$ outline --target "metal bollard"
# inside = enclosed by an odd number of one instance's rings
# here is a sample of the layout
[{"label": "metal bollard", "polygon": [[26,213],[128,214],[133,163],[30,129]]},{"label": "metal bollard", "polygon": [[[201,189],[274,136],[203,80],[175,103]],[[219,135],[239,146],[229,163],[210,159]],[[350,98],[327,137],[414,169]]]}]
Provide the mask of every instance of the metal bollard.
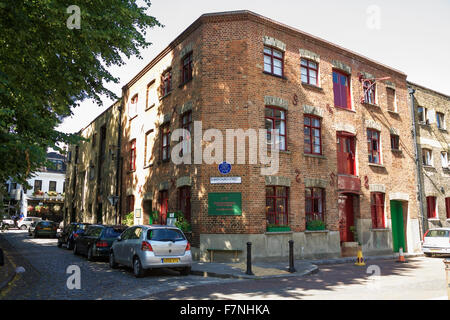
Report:
[{"label": "metal bollard", "polygon": [[444,261],[446,273],[446,280],[447,288],[448,300],[450,300],[450,259],[445,259]]},{"label": "metal bollard", "polygon": [[294,266],[294,253],[293,248],[294,242],[293,240],[289,240],[289,267],[288,271],[291,273],[297,272]]},{"label": "metal bollard", "polygon": [[247,242],[247,269],[246,274],[249,275],[254,275],[252,271],[251,256],[251,248],[252,244],[251,242]]},{"label": "metal bollard", "polygon": [[0,247],[0,266],[4,266],[4,254],[2,249]]}]

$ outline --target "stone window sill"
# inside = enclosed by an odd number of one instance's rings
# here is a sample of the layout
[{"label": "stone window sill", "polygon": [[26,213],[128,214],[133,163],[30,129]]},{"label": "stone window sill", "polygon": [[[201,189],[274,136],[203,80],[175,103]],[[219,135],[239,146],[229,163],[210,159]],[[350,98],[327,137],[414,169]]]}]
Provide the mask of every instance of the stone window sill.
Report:
[{"label": "stone window sill", "polygon": [[316,85],[309,84],[307,83],[303,83],[302,81],[302,86],[307,89],[311,89],[321,91],[323,92],[324,89],[323,88]]},{"label": "stone window sill", "polygon": [[376,104],[374,104],[366,102],[362,102],[362,105],[370,107],[378,108],[381,109],[380,105]]},{"label": "stone window sill", "polygon": [[388,112],[396,116],[397,116],[401,115],[396,111],[392,110],[388,110]]},{"label": "stone window sill", "polygon": [[149,106],[144,110],[147,111],[153,108],[154,106],[155,108],[155,103],[153,103],[153,104]]},{"label": "stone window sill", "polygon": [[270,232],[266,231],[265,234],[267,235],[271,235],[286,234],[291,234],[294,232],[292,231],[282,231]]},{"label": "stone window sill", "polygon": [[312,154],[304,153],[303,155],[306,157],[317,158],[321,159],[325,159],[326,161],[327,157],[325,156],[316,154]]},{"label": "stone window sill", "polygon": [[340,110],[349,112],[356,113],[356,110],[352,109],[345,108],[337,106],[335,106],[336,111],[337,110]]},{"label": "stone window sill", "polygon": [[308,234],[317,233],[329,233],[329,230],[305,230],[304,233]]},{"label": "stone window sill", "polygon": [[174,90],[170,90],[168,93],[163,96],[159,98],[160,101],[164,99],[169,96],[172,92]]},{"label": "stone window sill", "polygon": [[380,164],[372,163],[368,163],[369,166],[377,167],[382,168],[386,168],[384,165]]},{"label": "stone window sill", "polygon": [[276,77],[277,78],[284,79],[282,80],[286,80],[288,79],[284,76],[281,76],[271,73],[264,71],[263,70],[263,74],[264,74]]},{"label": "stone window sill", "polygon": [[426,220],[434,222],[438,222],[441,220],[438,218],[429,218]]}]

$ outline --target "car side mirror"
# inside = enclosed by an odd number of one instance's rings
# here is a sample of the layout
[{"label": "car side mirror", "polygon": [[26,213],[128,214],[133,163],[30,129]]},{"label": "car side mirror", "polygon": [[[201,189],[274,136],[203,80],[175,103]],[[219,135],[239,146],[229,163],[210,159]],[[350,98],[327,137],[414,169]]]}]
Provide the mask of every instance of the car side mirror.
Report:
[{"label": "car side mirror", "polygon": [[120,235],[117,239],[117,241],[122,241],[122,239]]}]

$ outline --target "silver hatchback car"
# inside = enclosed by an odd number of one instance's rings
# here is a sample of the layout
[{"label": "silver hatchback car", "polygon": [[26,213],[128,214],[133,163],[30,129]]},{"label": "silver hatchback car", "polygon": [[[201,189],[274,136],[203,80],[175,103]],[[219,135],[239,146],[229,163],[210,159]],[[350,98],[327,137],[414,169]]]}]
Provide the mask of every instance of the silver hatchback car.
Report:
[{"label": "silver hatchback car", "polygon": [[187,275],[191,272],[192,258],[190,245],[182,231],[176,227],[161,225],[137,225],[126,229],[112,245],[110,252],[109,263],[111,268],[117,268],[118,264],[124,265],[133,268],[133,272],[136,277],[142,277],[146,270],[154,268],[171,268],[178,269],[182,275]]}]

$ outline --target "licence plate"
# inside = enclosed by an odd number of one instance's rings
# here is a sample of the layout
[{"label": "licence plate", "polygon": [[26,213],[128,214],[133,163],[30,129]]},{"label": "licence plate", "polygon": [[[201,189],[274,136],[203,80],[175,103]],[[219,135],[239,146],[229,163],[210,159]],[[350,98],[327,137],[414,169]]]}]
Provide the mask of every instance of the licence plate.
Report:
[{"label": "licence plate", "polygon": [[440,251],[440,249],[430,249],[430,251]]},{"label": "licence plate", "polygon": [[51,230],[51,228],[44,228],[41,230]]},{"label": "licence plate", "polygon": [[179,258],[163,258],[162,261],[162,263],[177,263],[179,262]]}]

